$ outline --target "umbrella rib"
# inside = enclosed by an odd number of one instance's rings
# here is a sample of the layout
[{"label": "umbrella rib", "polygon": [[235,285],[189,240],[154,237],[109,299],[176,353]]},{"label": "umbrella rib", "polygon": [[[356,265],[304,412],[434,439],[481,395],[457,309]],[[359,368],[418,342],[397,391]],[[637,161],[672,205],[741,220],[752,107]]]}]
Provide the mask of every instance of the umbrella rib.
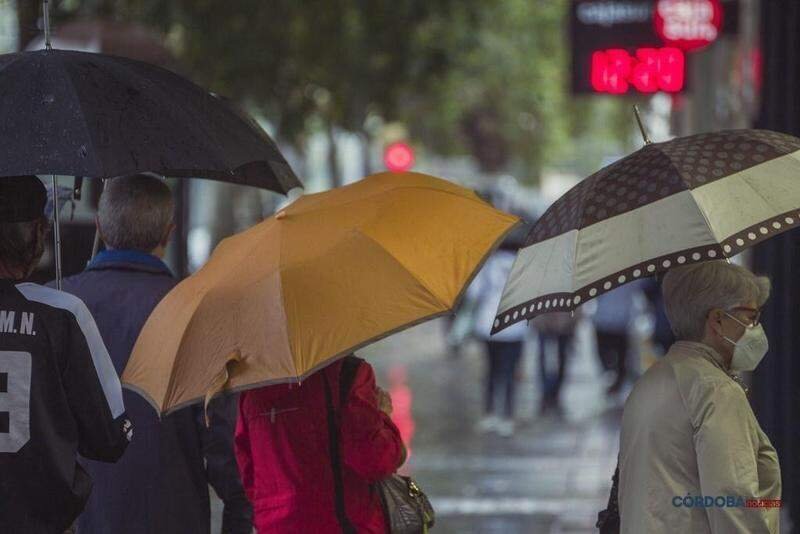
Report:
[{"label": "umbrella rib", "polygon": [[[574,294],[576,290],[574,283],[576,275],[578,252],[581,234],[581,230],[576,230],[573,248],[573,253],[571,261],[571,275],[570,273],[571,282],[569,292],[570,294]],[[551,247],[550,252],[545,270],[549,270],[548,268],[553,259],[555,252],[555,247]]]},{"label": "umbrella rib", "polygon": [[286,326],[285,330],[286,342],[289,352],[289,359],[294,369],[294,376],[300,379],[294,355],[294,349],[291,342],[291,336],[289,330],[288,318],[286,314],[285,296],[283,286],[283,278],[281,275],[281,262],[283,255],[283,250],[284,232],[279,231],[278,240],[279,238],[278,248],[277,269],[279,297],[280,301],[280,309],[283,316],[283,321]]},{"label": "umbrella rib", "polygon": [[[585,219],[585,212],[584,208],[590,197],[594,197],[596,188],[598,184],[599,180],[594,180],[589,183],[590,190],[588,194],[582,196],[578,212],[580,214],[580,218],[578,224],[577,229],[579,232],[586,226],[584,225]],[[585,179],[592,179],[590,177]],[[606,177],[608,174],[606,172]]]},{"label": "umbrella rib", "polygon": [[705,222],[710,231],[712,237],[715,242],[719,243],[720,239],[718,237],[715,229],[707,215],[702,207],[698,203],[694,195],[694,190],[689,189],[689,191],[695,206]]},{"label": "umbrella rib", "polygon": [[[195,318],[195,314],[193,312],[181,334],[180,339],[177,345],[176,353],[167,383],[167,385],[162,402],[162,407],[174,391],[173,380],[178,367],[178,362],[183,344]],[[200,302],[195,307],[195,311],[199,308],[202,301],[206,299],[208,295],[208,289],[204,287]],[[145,327],[148,325],[145,322]],[[184,280],[185,282],[188,278]]]},{"label": "umbrella rib", "polygon": [[371,236],[363,232],[359,228],[358,234],[364,237],[373,243],[382,250],[397,264],[426,290],[431,295],[434,297],[438,304],[446,310],[450,309],[450,305],[447,304],[424,282],[410,269],[393,254],[380,243]]}]

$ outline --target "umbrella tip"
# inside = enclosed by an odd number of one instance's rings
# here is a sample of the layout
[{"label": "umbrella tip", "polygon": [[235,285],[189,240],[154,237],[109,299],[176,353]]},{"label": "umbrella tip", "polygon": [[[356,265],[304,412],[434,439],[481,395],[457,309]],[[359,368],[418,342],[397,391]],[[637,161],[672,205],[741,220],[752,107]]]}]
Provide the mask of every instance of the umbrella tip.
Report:
[{"label": "umbrella tip", "polygon": [[633,105],[633,109],[636,120],[645,144],[645,145],[649,145],[653,143],[652,142],[649,137],[646,131],[641,118],[639,110],[638,105]]}]

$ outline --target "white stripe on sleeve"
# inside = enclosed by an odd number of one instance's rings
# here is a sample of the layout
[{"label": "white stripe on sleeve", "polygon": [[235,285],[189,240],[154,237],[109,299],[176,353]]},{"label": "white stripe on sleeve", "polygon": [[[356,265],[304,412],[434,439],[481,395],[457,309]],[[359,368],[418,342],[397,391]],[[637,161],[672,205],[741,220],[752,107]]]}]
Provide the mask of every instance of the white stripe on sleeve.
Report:
[{"label": "white stripe on sleeve", "polygon": [[125,412],[120,381],[93,317],[84,303],[78,298],[73,295],[37,284],[25,283],[16,286],[22,295],[29,300],[37,302],[68,311],[74,315],[88,346],[97,375],[114,420]]}]

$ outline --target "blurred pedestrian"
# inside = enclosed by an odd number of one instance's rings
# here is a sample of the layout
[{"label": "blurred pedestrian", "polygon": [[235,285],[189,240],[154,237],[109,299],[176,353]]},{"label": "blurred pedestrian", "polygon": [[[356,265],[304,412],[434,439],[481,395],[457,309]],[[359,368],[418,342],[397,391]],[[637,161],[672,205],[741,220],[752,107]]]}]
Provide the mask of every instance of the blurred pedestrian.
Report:
[{"label": "blurred pedestrian", "polygon": [[466,293],[454,315],[448,315],[444,323],[445,327],[445,343],[448,356],[455,359],[461,356],[463,347],[474,333],[475,313],[475,309],[477,304],[469,293]]},{"label": "blurred pedestrian", "polygon": [[607,371],[612,371],[614,375],[613,381],[609,386],[607,392],[611,395],[618,393],[625,384],[629,374],[628,361],[630,354],[630,341],[631,329],[635,320],[643,311],[645,304],[640,283],[634,282],[619,287],[598,297],[596,311],[592,318],[596,333],[597,347],[598,356],[602,366]]},{"label": "blurred pedestrian", "polygon": [[[374,491],[372,484],[393,474],[405,459],[405,451],[399,430],[391,421],[392,401],[388,394],[377,387],[372,366],[351,356],[324,367],[297,384],[273,385],[243,392],[240,401],[236,440],[236,453],[245,488],[254,508],[258,534],[353,532],[375,534],[388,532],[379,494]],[[351,366],[350,385],[343,390],[340,381],[344,364]]]},{"label": "blurred pedestrian", "polygon": [[[562,416],[563,412],[560,402],[560,394],[565,375],[567,362],[572,347],[575,329],[578,319],[578,313],[564,312],[554,312],[541,315],[532,320],[532,324],[536,329],[539,341],[539,354],[541,389],[540,410],[541,416],[551,413]],[[549,353],[548,348],[555,345],[556,350],[555,367],[552,359],[548,357]]]},{"label": "blurred pedestrian", "polygon": [[654,278],[649,278],[644,281],[643,292],[649,303],[652,311],[654,321],[652,337],[658,356],[663,356],[675,340],[665,311],[664,304],[663,295],[660,282]]},{"label": "blurred pedestrian", "polygon": [[[493,431],[505,437],[513,435],[515,428],[514,418],[515,412],[516,374],[524,349],[525,340],[529,329],[524,322],[515,324],[493,336],[489,335],[499,304],[503,288],[513,266],[516,248],[513,244],[506,243],[491,256],[477,276],[468,290],[468,296],[476,300],[475,325],[476,336],[483,341],[486,349],[485,416],[478,424],[478,430],[486,432]],[[498,406],[498,398],[502,398],[502,407]]]},{"label": "blurred pedestrian", "polygon": [[43,213],[47,197],[43,184],[34,175],[0,178],[0,531],[9,534],[58,534],[67,530],[84,507],[92,487],[92,480],[77,462],[77,454],[100,461],[113,462],[120,458],[128,445],[132,431],[131,423],[127,420],[120,383],[94,321],[83,302],[71,295],[35,284],[19,282],[29,277],[43,253],[48,222]]},{"label": "blurred pedestrian", "polygon": [[721,260],[674,268],[664,276],[663,291],[667,315],[678,342],[637,381],[625,405],[622,424],[619,464],[619,506],[622,533],[718,533],[723,534],[779,533],[780,508],[745,508],[745,499],[781,499],[781,479],[777,453],[757,422],[736,372],[753,370],[767,353],[768,343],[759,319],[760,310],[771,292],[768,278],[755,276],[745,268]]},{"label": "blurred pedestrian", "polygon": [[[211,403],[211,427],[206,429],[202,407],[196,406],[180,409],[160,419],[151,405],[138,394],[126,390],[124,394],[129,413],[137,428],[137,434],[123,460],[112,466],[89,461],[83,462],[96,484],[78,526],[78,534],[181,534],[201,534],[211,532],[209,483],[224,503],[222,532],[249,534],[252,529],[252,511],[240,481],[233,450],[237,398],[219,398]],[[64,289],[83,299],[96,318],[100,333],[108,345],[117,374],[123,372],[140,331],[154,307],[178,282],[161,259],[173,226],[173,203],[170,190],[163,180],[148,174],[108,179],[100,199],[96,225],[106,249],[98,254],[83,273],[64,279]]]}]

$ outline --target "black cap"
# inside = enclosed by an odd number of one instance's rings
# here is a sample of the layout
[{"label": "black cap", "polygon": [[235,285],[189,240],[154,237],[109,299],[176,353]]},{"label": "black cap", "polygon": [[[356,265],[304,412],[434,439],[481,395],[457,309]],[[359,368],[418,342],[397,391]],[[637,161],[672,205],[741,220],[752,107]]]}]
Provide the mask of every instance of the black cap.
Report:
[{"label": "black cap", "polygon": [[36,220],[44,216],[44,211],[47,200],[47,192],[45,186],[36,176],[27,175],[24,176],[0,177],[0,223],[27,222]]}]

